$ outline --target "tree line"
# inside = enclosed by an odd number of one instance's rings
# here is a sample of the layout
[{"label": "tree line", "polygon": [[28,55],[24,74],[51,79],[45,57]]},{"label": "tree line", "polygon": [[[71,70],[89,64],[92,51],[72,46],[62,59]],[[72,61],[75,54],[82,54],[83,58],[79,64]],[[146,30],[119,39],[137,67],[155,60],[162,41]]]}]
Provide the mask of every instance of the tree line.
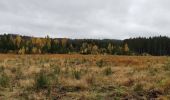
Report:
[{"label": "tree line", "polygon": [[97,39],[77,39],[59,38],[51,38],[48,36],[44,37],[46,38],[34,37],[25,36],[10,34],[2,34],[4,35],[0,35],[0,53],[7,53],[26,54],[69,54],[73,53],[88,54],[111,54],[120,55],[129,54],[130,51],[128,47],[128,44],[124,44],[121,40],[113,40],[105,39],[101,40]]},{"label": "tree line", "polygon": [[150,37],[148,38],[144,37],[132,38],[123,40],[105,39],[99,40],[101,39],[78,39],[58,38],[50,38],[49,36],[43,37],[45,38],[39,37],[33,37],[25,36],[10,34],[2,34],[4,35],[0,35],[0,53],[6,53],[25,54],[69,54],[73,53],[88,54],[103,54],[122,55],[158,55],[156,56],[163,55],[170,55],[170,38],[165,36]]},{"label": "tree line", "polygon": [[144,37],[132,38],[124,40],[124,43],[125,41],[128,45],[131,51],[133,51],[133,53],[140,55],[144,54],[148,54],[157,56],[162,55],[170,55],[170,38],[165,36],[159,36],[155,37],[147,37],[149,38]]}]

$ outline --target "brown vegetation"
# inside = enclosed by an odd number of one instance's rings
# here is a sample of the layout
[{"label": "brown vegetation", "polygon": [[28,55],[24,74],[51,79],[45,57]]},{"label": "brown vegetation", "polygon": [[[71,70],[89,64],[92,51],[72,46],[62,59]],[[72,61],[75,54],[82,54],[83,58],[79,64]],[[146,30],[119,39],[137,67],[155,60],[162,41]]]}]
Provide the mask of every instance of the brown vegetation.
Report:
[{"label": "brown vegetation", "polygon": [[54,99],[65,100],[69,99],[88,100],[103,100],[136,99],[166,99],[170,99],[170,77],[169,79],[170,71],[170,62],[168,57],[161,57],[147,56],[149,57],[141,56],[121,56],[99,55],[80,55],[76,54],[72,55],[65,54],[61,55],[56,54],[56,55],[10,55],[0,54],[0,99],[13,99],[11,100],[20,99],[28,100],[33,99]]}]

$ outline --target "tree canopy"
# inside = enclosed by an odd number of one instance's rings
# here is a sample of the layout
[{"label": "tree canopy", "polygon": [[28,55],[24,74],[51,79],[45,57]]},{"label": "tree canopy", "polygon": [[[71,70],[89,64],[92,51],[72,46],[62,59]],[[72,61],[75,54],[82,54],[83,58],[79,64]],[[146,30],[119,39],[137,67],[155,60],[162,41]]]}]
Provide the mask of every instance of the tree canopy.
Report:
[{"label": "tree canopy", "polygon": [[4,35],[0,35],[0,53],[8,53],[27,54],[43,54],[47,53],[52,54],[56,53],[61,54],[73,53],[88,54],[103,54],[122,55],[130,55],[134,54],[137,55],[141,55],[145,53],[153,55],[170,55],[170,38],[164,36],[154,37],[145,38],[145,37],[132,38],[123,40],[105,39],[102,40],[98,39],[78,39],[58,38],[51,38],[47,36],[43,38],[37,37],[33,37],[10,34],[2,34]]}]

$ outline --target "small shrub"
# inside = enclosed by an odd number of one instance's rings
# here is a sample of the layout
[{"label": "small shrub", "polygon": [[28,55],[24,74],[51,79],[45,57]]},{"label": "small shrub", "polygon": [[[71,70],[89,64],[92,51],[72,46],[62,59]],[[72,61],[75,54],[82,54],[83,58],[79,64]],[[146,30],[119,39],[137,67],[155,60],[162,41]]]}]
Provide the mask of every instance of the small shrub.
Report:
[{"label": "small shrub", "polygon": [[156,75],[158,73],[158,69],[154,68],[149,68],[149,73],[152,75]]},{"label": "small shrub", "polygon": [[[113,90],[112,91],[110,91],[112,93],[108,95],[108,99],[107,100],[124,100],[122,97],[126,97],[128,94],[127,94],[127,90],[126,87],[121,87],[121,86],[113,87]],[[128,97],[127,100],[129,100]],[[126,100],[126,99],[125,100]],[[131,100],[131,99],[130,100]]]},{"label": "small shrub", "polygon": [[108,67],[104,69],[104,75],[106,75],[107,76],[112,74],[113,73],[111,67]]},{"label": "small shrub", "polygon": [[143,85],[141,84],[137,84],[135,85],[133,90],[135,91],[133,92],[141,92],[145,89],[143,89]]},{"label": "small shrub", "polygon": [[168,79],[163,79],[159,81],[159,86],[163,91],[165,93],[170,93],[170,80]]},{"label": "small shrub", "polygon": [[[123,87],[118,86],[118,88],[117,86],[114,90],[114,93],[115,97],[120,97],[124,95],[125,94],[126,94],[125,88]],[[119,100],[119,99],[118,98],[118,100]]]},{"label": "small shrub", "polygon": [[71,75],[69,74],[72,74],[69,68],[70,67],[65,67],[64,72],[63,70],[62,75],[66,78],[70,77]]},{"label": "small shrub", "polygon": [[23,71],[22,73],[21,67],[17,67],[16,70],[15,74],[16,72],[16,79],[18,80],[24,78],[23,75]]},{"label": "small shrub", "polygon": [[81,71],[73,70],[72,73],[74,78],[78,80],[81,78]]},{"label": "small shrub", "polygon": [[166,63],[163,67],[165,71],[170,71],[170,62],[168,63]]},{"label": "small shrub", "polygon": [[88,62],[88,60],[84,58],[83,57],[82,62],[83,64]]},{"label": "small shrub", "polygon": [[35,80],[35,85],[37,89],[40,89],[47,88],[49,84],[49,80],[46,74],[42,71],[38,74],[38,75],[36,79]]},{"label": "small shrub", "polygon": [[95,79],[94,75],[88,75],[88,77],[86,79],[87,84],[92,85],[96,84],[95,83]]},{"label": "small shrub", "polygon": [[100,60],[96,62],[96,65],[101,68],[102,67],[104,66],[104,61],[102,60]]},{"label": "small shrub", "polygon": [[59,75],[61,71],[60,67],[56,66],[54,68],[54,73],[58,75]]},{"label": "small shrub", "polygon": [[95,100],[104,100],[104,96],[99,94],[96,94],[95,96]]},{"label": "small shrub", "polygon": [[89,71],[89,70],[86,66],[86,68],[80,70],[83,75],[88,73]]},{"label": "small shrub", "polygon": [[17,69],[16,67],[13,67],[11,70],[12,73],[16,73]]},{"label": "small shrub", "polygon": [[123,85],[129,87],[134,85],[135,81],[134,79],[130,78],[128,80],[123,83]]},{"label": "small shrub", "polygon": [[4,72],[0,77],[0,86],[4,87],[8,87],[10,83],[10,79]]},{"label": "small shrub", "polygon": [[4,66],[0,66],[0,72],[4,72],[5,69]]}]

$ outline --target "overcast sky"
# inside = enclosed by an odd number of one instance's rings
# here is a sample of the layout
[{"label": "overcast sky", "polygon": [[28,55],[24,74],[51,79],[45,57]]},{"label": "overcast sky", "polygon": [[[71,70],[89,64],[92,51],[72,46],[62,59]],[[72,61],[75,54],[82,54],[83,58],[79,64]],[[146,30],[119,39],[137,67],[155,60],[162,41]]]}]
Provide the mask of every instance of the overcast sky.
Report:
[{"label": "overcast sky", "polygon": [[170,0],[0,0],[0,33],[15,33],[24,35],[39,36],[44,36],[48,35],[51,37],[58,37],[81,38],[95,38],[99,39],[104,38],[123,39],[131,37],[146,36],[162,35],[166,35],[170,36]]}]

